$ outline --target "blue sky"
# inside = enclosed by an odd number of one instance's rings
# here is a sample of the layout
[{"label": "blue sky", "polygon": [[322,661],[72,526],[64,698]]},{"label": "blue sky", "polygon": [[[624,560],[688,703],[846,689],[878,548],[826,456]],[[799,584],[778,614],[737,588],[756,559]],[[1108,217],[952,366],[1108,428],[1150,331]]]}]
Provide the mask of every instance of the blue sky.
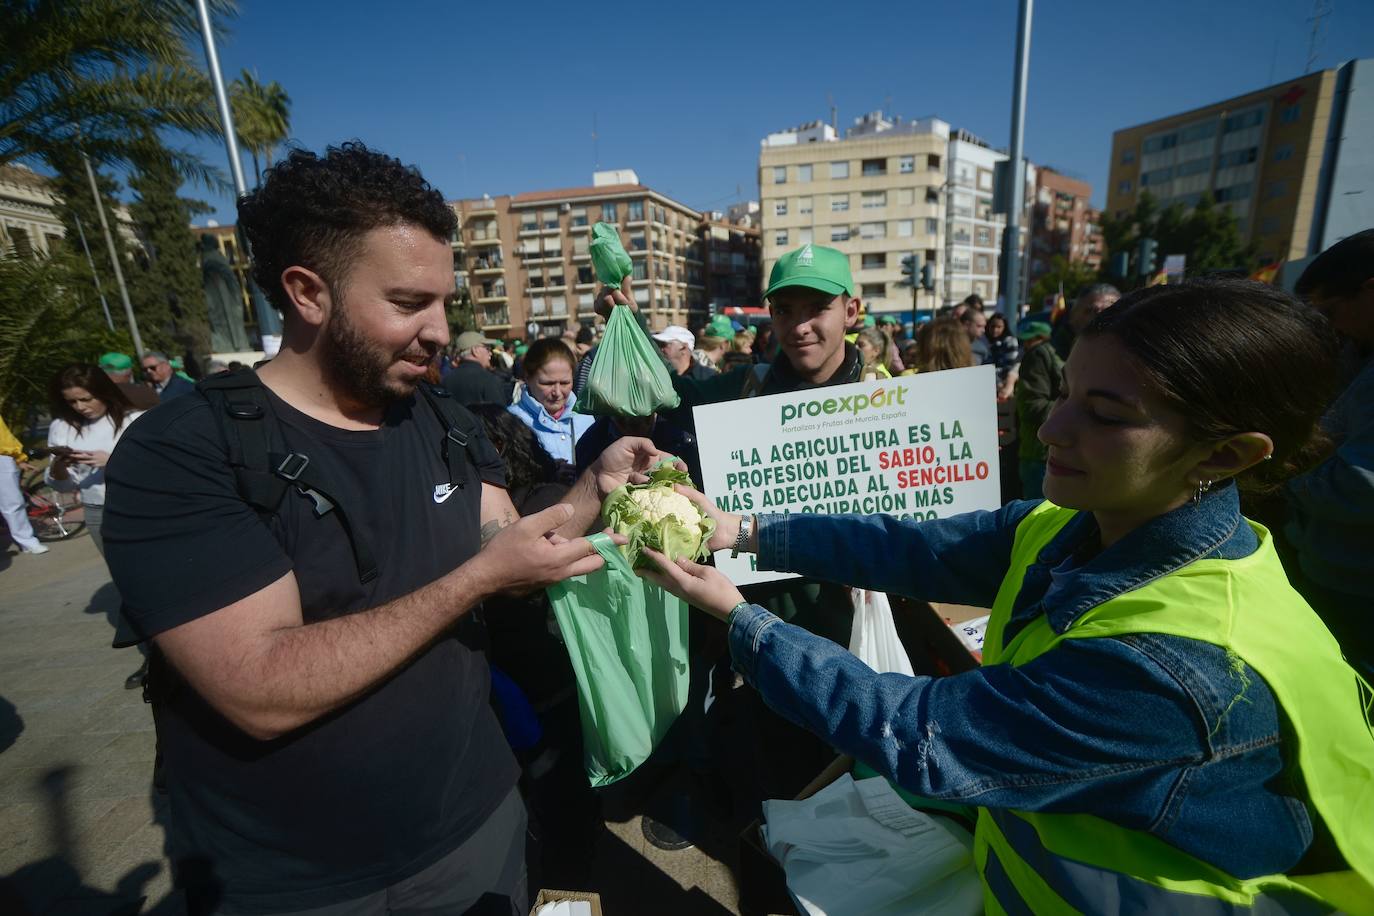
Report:
[{"label": "blue sky", "polygon": [[[697,209],[721,209],[734,200],[756,197],[758,142],[766,133],[830,115],[826,96],[833,96],[842,127],[860,113],[881,108],[907,118],[935,115],[1003,147],[1009,138],[1016,0],[794,2],[596,3],[503,2],[239,0],[240,10],[219,50],[227,79],[246,67],[282,84],[293,99],[292,139],[313,150],[354,136],[415,165],[449,198],[589,184],[593,166],[636,169],[643,182]],[[1306,64],[1313,0],[1164,0],[1124,3],[1107,0],[1040,0],[1034,18],[1026,138],[1028,157],[1091,181],[1101,204],[1113,130],[1299,76]],[[1374,1],[1332,0],[1315,67],[1374,54]],[[234,221],[231,197],[188,187],[189,194],[211,202],[221,223]],[[196,143],[209,163],[225,165],[222,145]]]}]

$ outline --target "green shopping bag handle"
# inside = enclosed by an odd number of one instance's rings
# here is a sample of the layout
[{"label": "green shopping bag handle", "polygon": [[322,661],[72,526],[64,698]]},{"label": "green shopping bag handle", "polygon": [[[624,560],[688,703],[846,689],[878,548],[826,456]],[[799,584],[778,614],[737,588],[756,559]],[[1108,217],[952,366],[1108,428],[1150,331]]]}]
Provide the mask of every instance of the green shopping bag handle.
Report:
[{"label": "green shopping bag handle", "polygon": [[605,561],[608,573],[614,566],[614,571],[631,576],[635,575],[618,546],[610,536],[604,532],[597,532],[587,536],[588,540]]}]

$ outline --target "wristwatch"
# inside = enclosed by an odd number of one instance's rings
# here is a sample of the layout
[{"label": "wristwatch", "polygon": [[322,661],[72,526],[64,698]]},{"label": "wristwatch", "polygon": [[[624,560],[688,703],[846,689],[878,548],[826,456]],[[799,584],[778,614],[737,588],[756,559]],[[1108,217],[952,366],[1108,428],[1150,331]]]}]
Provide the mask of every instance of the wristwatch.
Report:
[{"label": "wristwatch", "polygon": [[746,515],[741,517],[741,520],[738,533],[731,552],[731,559],[738,558],[740,551],[744,549],[749,542],[752,533],[753,525],[753,515]]}]

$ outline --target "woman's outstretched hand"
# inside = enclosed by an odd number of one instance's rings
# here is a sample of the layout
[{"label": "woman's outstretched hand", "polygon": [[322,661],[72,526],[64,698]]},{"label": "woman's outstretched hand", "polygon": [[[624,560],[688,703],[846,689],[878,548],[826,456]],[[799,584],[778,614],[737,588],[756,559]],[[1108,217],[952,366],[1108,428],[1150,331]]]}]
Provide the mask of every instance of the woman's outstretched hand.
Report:
[{"label": "woman's outstretched hand", "polygon": [[733,608],[745,600],[737,587],[722,573],[713,567],[699,564],[683,558],[674,563],[657,551],[645,547],[643,552],[655,565],[657,569],[641,568],[639,574],[680,598],[722,620],[726,620]]}]

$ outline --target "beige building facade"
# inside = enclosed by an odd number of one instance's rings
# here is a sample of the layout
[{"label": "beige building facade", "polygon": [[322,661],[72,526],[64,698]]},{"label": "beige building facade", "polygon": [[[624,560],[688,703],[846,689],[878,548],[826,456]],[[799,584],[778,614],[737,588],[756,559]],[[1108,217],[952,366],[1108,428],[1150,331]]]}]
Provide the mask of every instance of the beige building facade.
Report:
[{"label": "beige building facade", "polygon": [[[761,141],[759,173],[763,282],[782,253],[809,243],[831,246],[849,255],[856,291],[870,312],[911,313],[912,289],[900,285],[902,258],[914,252],[933,265],[938,289],[944,270],[942,231],[945,218],[944,188],[949,126],[935,119],[911,122],[888,121],[875,114],[860,118],[842,140],[829,125],[814,123],[770,135]],[[933,309],[938,294],[920,293],[920,309]]]},{"label": "beige building facade", "polygon": [[58,201],[49,189],[48,179],[21,165],[0,165],[0,257],[13,256],[30,258],[47,256],[61,244],[65,234],[65,228],[55,211]]}]

